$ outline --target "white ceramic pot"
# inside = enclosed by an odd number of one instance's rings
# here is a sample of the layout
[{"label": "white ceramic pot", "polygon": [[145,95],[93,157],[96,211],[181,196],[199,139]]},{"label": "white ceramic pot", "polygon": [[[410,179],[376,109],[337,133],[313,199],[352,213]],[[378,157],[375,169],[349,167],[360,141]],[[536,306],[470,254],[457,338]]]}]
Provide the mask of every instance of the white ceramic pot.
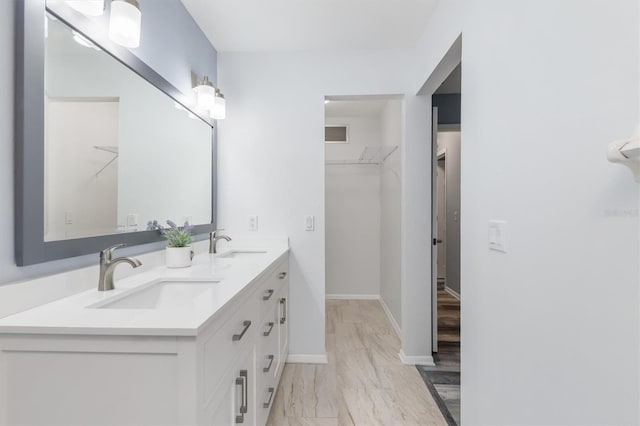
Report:
[{"label": "white ceramic pot", "polygon": [[193,255],[194,257],[194,252],[190,245],[185,247],[166,247],[166,266],[169,268],[183,268],[191,266]]}]

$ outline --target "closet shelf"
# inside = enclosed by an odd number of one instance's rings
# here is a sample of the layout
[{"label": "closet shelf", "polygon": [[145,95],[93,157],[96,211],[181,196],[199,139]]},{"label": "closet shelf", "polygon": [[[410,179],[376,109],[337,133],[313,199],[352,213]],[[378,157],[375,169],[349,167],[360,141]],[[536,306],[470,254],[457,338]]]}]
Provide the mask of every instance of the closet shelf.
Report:
[{"label": "closet shelf", "polygon": [[362,153],[358,159],[338,160],[326,160],[324,164],[328,165],[382,165],[386,159],[398,149],[398,146],[372,146],[370,147],[365,147]]}]

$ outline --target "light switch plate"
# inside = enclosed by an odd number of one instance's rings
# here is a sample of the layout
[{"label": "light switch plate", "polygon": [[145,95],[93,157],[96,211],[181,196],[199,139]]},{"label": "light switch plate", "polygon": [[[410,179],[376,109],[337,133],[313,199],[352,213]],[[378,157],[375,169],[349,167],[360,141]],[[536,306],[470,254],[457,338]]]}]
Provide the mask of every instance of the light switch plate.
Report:
[{"label": "light switch plate", "polygon": [[306,217],[305,215],[305,230],[308,231],[314,231],[315,229],[315,217],[311,215],[307,215]]},{"label": "light switch plate", "polygon": [[251,231],[257,231],[258,229],[258,216],[256,215],[252,215],[248,217],[248,230]]},{"label": "light switch plate", "polygon": [[491,220],[489,221],[488,234],[488,245],[489,249],[505,253],[507,252],[506,245],[506,221]]}]

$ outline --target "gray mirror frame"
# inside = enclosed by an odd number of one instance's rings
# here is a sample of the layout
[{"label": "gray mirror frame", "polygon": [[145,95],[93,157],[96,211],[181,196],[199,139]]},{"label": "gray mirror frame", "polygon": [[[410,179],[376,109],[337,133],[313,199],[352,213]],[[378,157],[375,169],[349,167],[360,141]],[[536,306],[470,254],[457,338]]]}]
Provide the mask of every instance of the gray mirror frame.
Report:
[{"label": "gray mirror frame", "polygon": [[[111,245],[122,243],[132,246],[157,242],[165,239],[156,231],[143,231],[57,241],[44,241],[44,101],[44,21],[46,12],[51,13],[79,32],[87,35],[88,24],[73,16],[47,10],[45,0],[18,0],[16,6],[16,21],[15,118],[15,256],[18,267],[95,253]],[[106,35],[91,39],[106,52],[179,103],[183,104],[184,95],[154,70],[126,49],[111,42]],[[193,230],[196,235],[206,234],[216,229],[216,209],[217,135],[215,121],[194,113],[212,127],[212,187],[211,224],[197,224]],[[147,251],[158,250],[156,245]]]}]

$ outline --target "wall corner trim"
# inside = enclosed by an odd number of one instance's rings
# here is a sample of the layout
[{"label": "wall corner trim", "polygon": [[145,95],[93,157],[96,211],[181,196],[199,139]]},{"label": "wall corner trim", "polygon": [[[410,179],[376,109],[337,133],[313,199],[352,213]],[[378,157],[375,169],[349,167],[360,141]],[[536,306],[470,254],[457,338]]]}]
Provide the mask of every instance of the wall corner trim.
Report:
[{"label": "wall corner trim", "polygon": [[328,364],[328,358],[326,353],[322,354],[289,354],[287,357],[286,363],[299,364]]},{"label": "wall corner trim", "polygon": [[399,353],[399,356],[402,363],[406,365],[417,365],[432,366],[436,366],[432,356],[407,356],[402,349]]}]

